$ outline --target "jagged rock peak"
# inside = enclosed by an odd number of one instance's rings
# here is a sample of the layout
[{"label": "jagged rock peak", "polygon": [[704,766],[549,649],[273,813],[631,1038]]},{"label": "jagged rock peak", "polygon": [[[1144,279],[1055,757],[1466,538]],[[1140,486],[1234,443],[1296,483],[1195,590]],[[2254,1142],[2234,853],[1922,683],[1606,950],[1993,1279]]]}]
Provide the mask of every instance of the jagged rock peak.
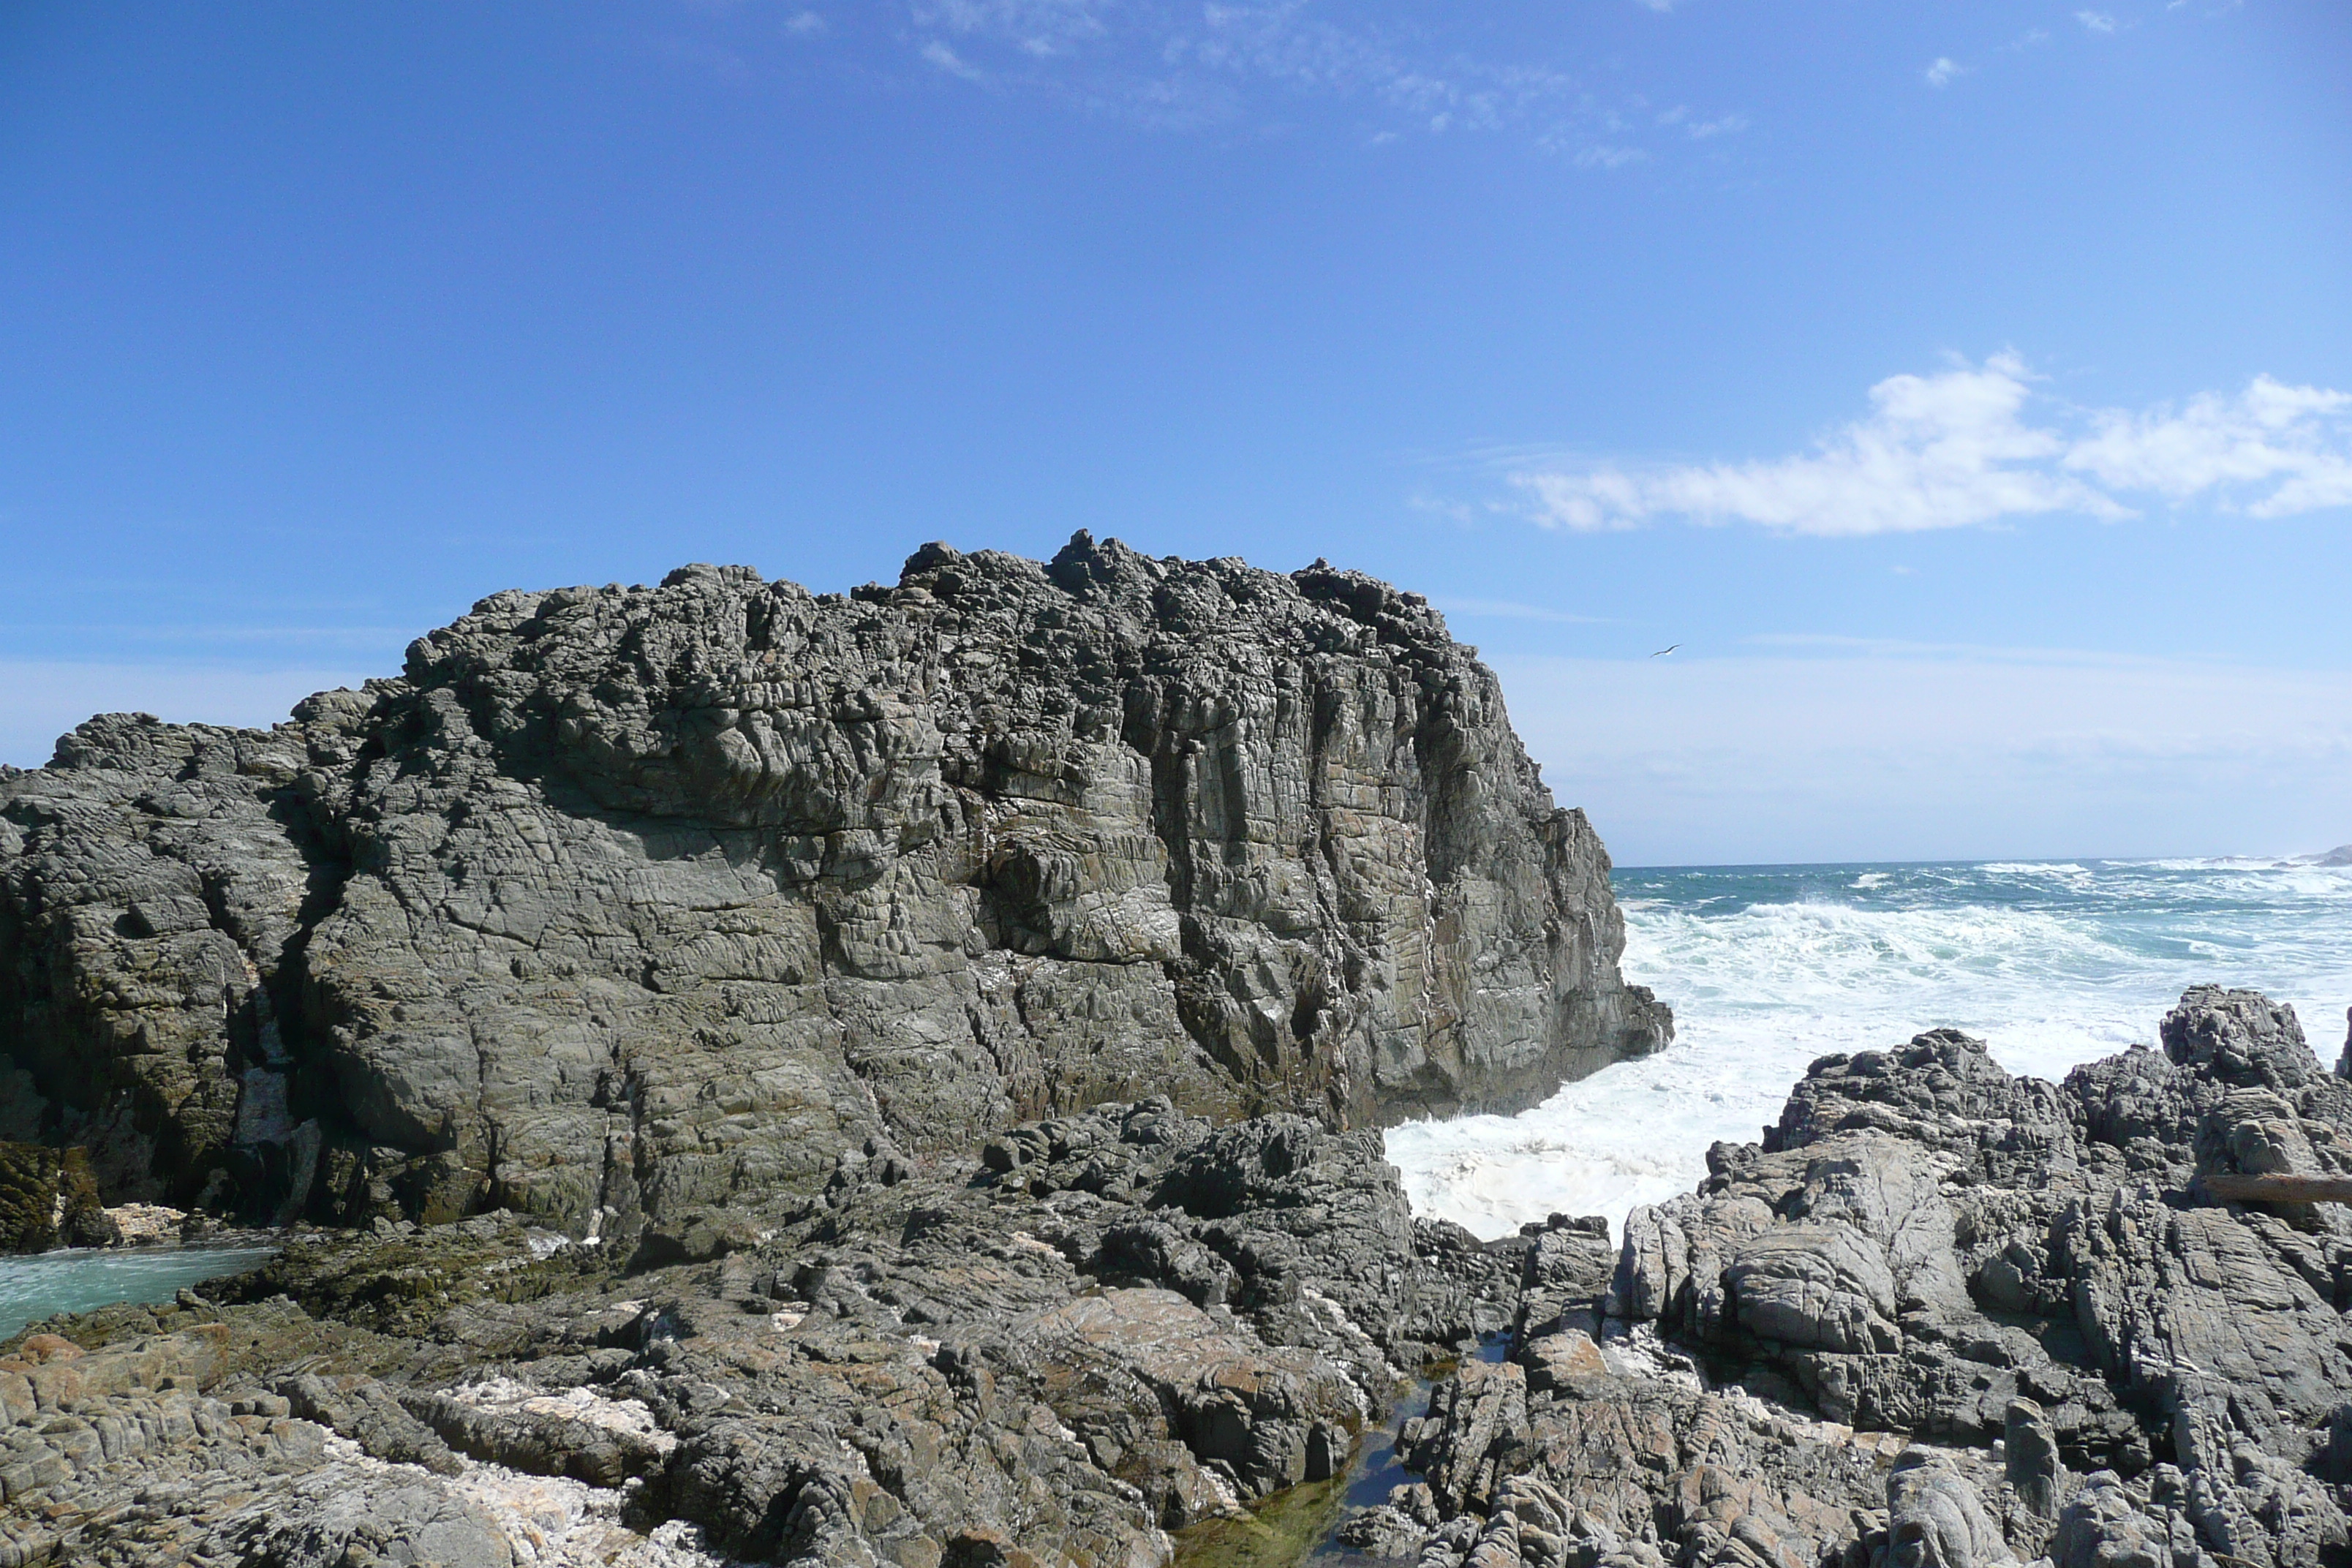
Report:
[{"label": "jagged rock peak", "polygon": [[636,1227],[825,1176],[836,1156],[878,1140],[914,1152],[961,1145],[1019,1120],[1157,1093],[1213,1118],[1297,1110],[1340,1126],[1535,1103],[1570,1079],[1670,1039],[1668,1013],[1617,972],[1622,937],[1604,849],[1580,812],[1558,810],[1508,724],[1498,683],[1421,596],[1321,563],[1286,576],[1232,560],[1156,559],[1081,532],[1049,563],[927,543],[891,585],[821,595],[740,566],[685,565],[656,585],[499,592],[410,646],[402,677],[307,699],[285,725],[245,731],[113,714],[79,726],[47,769],[0,776],[0,1022],[16,1071],[0,1088],[0,1136],[88,1146],[105,1195],[344,1220],[512,1207],[573,1230]]}]

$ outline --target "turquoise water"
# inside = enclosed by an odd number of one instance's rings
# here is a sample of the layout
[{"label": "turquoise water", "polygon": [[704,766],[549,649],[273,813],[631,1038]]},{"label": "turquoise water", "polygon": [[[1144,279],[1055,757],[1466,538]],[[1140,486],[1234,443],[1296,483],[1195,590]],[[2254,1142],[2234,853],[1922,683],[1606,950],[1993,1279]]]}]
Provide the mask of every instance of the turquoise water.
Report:
[{"label": "turquoise water", "polygon": [[1389,1131],[1388,1150],[1418,1211],[1454,1219],[1494,1237],[1555,1210],[1611,1216],[1695,1187],[1710,1142],[1756,1140],[1815,1057],[1897,1045],[1926,1027],[1952,1025],[1982,1037],[2009,1070],[2056,1079],[2075,1065],[2156,1038],[2159,1019],[2188,985],[2208,982],[2256,988],[2294,1007],[2320,1059],[2333,1066],[2346,1043],[2346,1008],[2352,1004],[2352,868],[2251,859],[1624,868],[1613,879],[1627,921],[1626,978],[1653,986],[1676,1013],[1677,1042],[1660,1056],[1608,1068],[1524,1114],[1410,1124]]},{"label": "turquoise water", "polygon": [[116,1249],[61,1249],[34,1256],[0,1258],[0,1339],[13,1336],[28,1325],[61,1312],[82,1312],[121,1300],[154,1304],[172,1300],[178,1289],[256,1268],[272,1256],[272,1249],[262,1247],[159,1247]]}]

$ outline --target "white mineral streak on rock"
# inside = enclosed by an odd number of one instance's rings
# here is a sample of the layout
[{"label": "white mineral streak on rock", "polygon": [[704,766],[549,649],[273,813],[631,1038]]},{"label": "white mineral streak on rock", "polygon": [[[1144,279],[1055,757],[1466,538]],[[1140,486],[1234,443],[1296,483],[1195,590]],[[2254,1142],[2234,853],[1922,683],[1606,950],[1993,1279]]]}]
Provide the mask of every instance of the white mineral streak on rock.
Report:
[{"label": "white mineral streak on rock", "polygon": [[580,1421],[601,1428],[646,1437],[658,1452],[667,1455],[677,1444],[676,1436],[661,1428],[652,1412],[640,1399],[610,1397],[584,1385],[551,1394],[514,1379],[500,1377],[453,1387],[446,1392],[451,1400],[489,1410]]},{"label": "white mineral streak on rock", "polygon": [[[330,1432],[324,1442],[331,1466],[346,1470],[352,1482],[372,1479],[441,1488],[467,1505],[505,1540],[518,1568],[726,1568],[724,1558],[703,1548],[699,1531],[682,1521],[670,1521],[646,1536],[620,1523],[624,1493],[567,1479],[529,1475],[489,1463],[469,1460],[457,1477],[441,1479],[416,1466],[390,1464],[367,1455],[356,1443]],[[562,1413],[594,1419],[569,1407]]]}]

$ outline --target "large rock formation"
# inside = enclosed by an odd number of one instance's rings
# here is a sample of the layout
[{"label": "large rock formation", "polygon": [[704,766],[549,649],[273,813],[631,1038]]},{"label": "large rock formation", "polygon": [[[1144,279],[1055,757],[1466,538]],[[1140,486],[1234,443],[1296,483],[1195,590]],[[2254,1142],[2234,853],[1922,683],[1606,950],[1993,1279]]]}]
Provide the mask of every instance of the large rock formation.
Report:
[{"label": "large rock formation", "polygon": [[1080,535],[1050,563],[927,545],[892,587],[820,596],[740,568],[685,567],[659,586],[501,593],[413,646],[403,678],[314,696],[267,732],[102,716],[66,737],[48,768],[0,773],[0,1036],[15,1070],[0,1085],[0,1136],[87,1147],[105,1196],[348,1221],[513,1208],[573,1232],[624,1233],[824,1175],[837,1153],[879,1137],[911,1152],[961,1147],[1017,1121],[1157,1092],[1218,1120],[1286,1109],[1346,1126],[1535,1103],[1560,1082],[1668,1039],[1667,1012],[1617,973],[1622,931],[1602,847],[1580,813],[1557,810],[1507,724],[1497,684],[1420,597],[1320,564],[1286,577],[1225,561],[1155,560]]}]

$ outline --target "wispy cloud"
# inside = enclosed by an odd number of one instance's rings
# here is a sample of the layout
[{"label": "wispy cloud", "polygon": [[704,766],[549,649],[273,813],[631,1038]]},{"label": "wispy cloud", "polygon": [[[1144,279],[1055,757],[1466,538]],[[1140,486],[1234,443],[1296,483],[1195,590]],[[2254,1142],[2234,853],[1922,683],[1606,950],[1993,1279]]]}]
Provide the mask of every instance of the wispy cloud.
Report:
[{"label": "wispy cloud", "polygon": [[[1375,144],[1407,137],[1505,136],[1586,169],[1609,170],[1714,142],[1748,128],[1748,117],[1728,104],[1681,110],[1659,121],[1645,93],[1613,60],[1588,57],[1548,36],[1505,43],[1443,6],[1323,6],[1302,0],[879,0],[863,6],[792,5],[754,26],[749,7],[694,5],[728,58],[758,47],[755,32],[858,58],[860,70],[918,70],[1007,93],[1031,93],[1092,114],[1164,131],[1290,132],[1311,105],[1343,110],[1350,140]],[[1669,0],[1640,0],[1658,11]]]},{"label": "wispy cloud", "polygon": [[2116,18],[2110,15],[2083,8],[2074,13],[2075,19],[2086,30],[2095,34],[2107,35],[2115,33],[2117,27]]},{"label": "wispy cloud", "polygon": [[1648,160],[1650,153],[1638,147],[1594,143],[1584,146],[1576,153],[1574,161],[1580,167],[1612,169]]},{"label": "wispy cloud", "polygon": [[2184,404],[2141,410],[2069,408],[2039,394],[2022,360],[2008,353],[1929,375],[1895,375],[1870,388],[1870,413],[1833,430],[1804,453],[1766,460],[1644,466],[1615,462],[1506,461],[1506,472],[1523,509],[1544,525],[1583,531],[1631,528],[1672,516],[1706,523],[1745,522],[1791,534],[1852,536],[1944,530],[2056,512],[2117,520],[2136,515],[2135,500],[2199,501],[2258,518],[2352,505],[2352,394],[2257,377],[2239,395],[2205,394]]},{"label": "wispy cloud", "polygon": [[1942,89],[1958,76],[1965,73],[1968,68],[1948,57],[1938,57],[1923,71],[1923,79],[1930,88]]},{"label": "wispy cloud", "polygon": [[983,73],[977,68],[965,61],[948,45],[937,39],[926,41],[920,51],[921,58],[929,65],[950,75],[976,82],[983,79]]},{"label": "wispy cloud", "polygon": [[1660,126],[1678,128],[1692,140],[1702,140],[1745,131],[1749,123],[1745,116],[1734,112],[1709,119],[1695,114],[1686,105],[1677,105],[1656,117]]},{"label": "wispy cloud", "polygon": [[1098,0],[932,0],[913,6],[913,18],[919,26],[942,29],[962,35],[1007,41],[1029,55],[1044,58],[1067,52],[1091,41],[1107,37],[1110,29],[1103,16],[1108,8]]}]

